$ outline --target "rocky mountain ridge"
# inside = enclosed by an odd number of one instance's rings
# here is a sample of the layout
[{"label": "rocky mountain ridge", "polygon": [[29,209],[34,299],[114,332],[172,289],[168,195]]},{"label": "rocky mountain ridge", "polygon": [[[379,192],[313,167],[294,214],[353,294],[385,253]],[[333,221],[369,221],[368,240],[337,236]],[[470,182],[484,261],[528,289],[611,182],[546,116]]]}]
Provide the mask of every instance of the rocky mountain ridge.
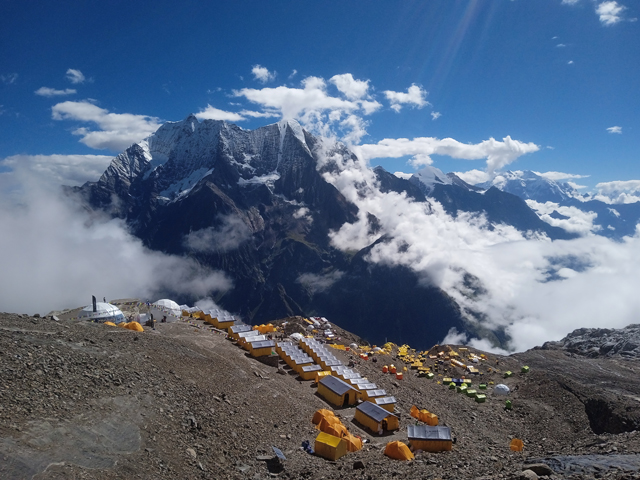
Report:
[{"label": "rocky mountain ridge", "polygon": [[546,350],[559,349],[579,355],[591,358],[605,357],[610,358],[619,358],[636,359],[640,358],[640,325],[633,324],[620,329],[586,328],[577,329],[559,341],[545,342],[541,348]]}]

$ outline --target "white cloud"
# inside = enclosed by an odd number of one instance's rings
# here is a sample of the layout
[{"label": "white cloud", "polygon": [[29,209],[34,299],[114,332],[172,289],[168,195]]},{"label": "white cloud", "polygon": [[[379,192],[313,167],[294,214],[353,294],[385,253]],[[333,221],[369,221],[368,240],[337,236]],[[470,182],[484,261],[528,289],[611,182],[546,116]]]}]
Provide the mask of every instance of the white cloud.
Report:
[{"label": "white cloud", "polygon": [[291,79],[297,75],[298,71],[295,69],[294,68],[291,74],[290,74],[288,78]]},{"label": "white cloud", "polygon": [[571,60],[569,61],[568,62],[569,66],[570,65],[574,64],[574,62],[575,61]]},{"label": "white cloud", "polygon": [[606,129],[609,133],[622,134],[622,127],[618,126],[614,126]]},{"label": "white cloud", "polygon": [[596,6],[596,12],[599,16],[599,19],[602,24],[606,26],[610,26],[618,23],[621,19],[621,13],[627,8],[614,1],[604,1]]},{"label": "white cloud", "polygon": [[413,162],[414,166],[421,165],[427,165],[431,163],[430,155],[446,155],[453,158],[470,160],[487,159],[487,171],[491,173],[511,163],[524,154],[538,151],[539,147],[532,143],[524,143],[507,136],[501,142],[492,138],[477,144],[465,144],[451,138],[439,139],[431,137],[414,138],[413,140],[405,139],[384,139],[376,144],[366,144],[353,148],[357,153],[367,160],[375,158],[397,158],[409,155],[414,157]]},{"label": "white cloud", "polygon": [[275,80],[276,76],[276,72],[271,72],[265,67],[258,65],[254,65],[252,68],[252,73],[254,76],[254,78],[262,83],[267,83],[267,82]]},{"label": "white cloud", "polygon": [[367,123],[360,117],[356,115],[349,115],[347,118],[340,122],[340,126],[347,132],[342,138],[342,141],[350,145],[358,144],[361,140],[363,136],[367,135],[366,129]]},{"label": "white cloud", "polygon": [[555,181],[565,180],[570,179],[574,179],[587,178],[590,176],[588,175],[572,174],[554,171],[544,172],[538,172],[532,172],[544,178]]},{"label": "white cloud", "polygon": [[313,223],[313,217],[311,211],[306,207],[301,207],[293,213],[293,217],[297,219],[304,219],[309,223]]},{"label": "white cloud", "polygon": [[88,181],[96,181],[109,165],[113,157],[98,155],[14,155],[0,160],[0,167],[4,167],[8,170],[0,174],[0,198],[26,194],[21,189],[22,183],[19,176],[14,171],[28,170],[33,178],[37,178],[40,182],[55,185],[65,185],[76,186],[81,185]]},{"label": "white cloud", "polygon": [[84,83],[86,79],[84,75],[81,71],[74,69],[69,68],[66,73],[66,77],[71,83],[75,84],[79,84]]},{"label": "white cloud", "polygon": [[[542,220],[553,226],[559,227],[569,232],[582,235],[586,235],[597,231],[600,227],[593,223],[597,217],[597,213],[593,212],[585,212],[575,207],[567,207],[551,202],[541,203],[531,200],[526,200],[527,205],[539,215]],[[567,218],[555,218],[551,216],[554,211]]]},{"label": "white cloud", "polygon": [[345,274],[339,270],[335,270],[331,272],[323,275],[320,274],[306,273],[299,276],[296,281],[304,286],[313,294],[319,293],[325,291],[329,288]]},{"label": "white cloud", "polygon": [[280,114],[277,112],[268,112],[270,111],[261,112],[245,110],[243,110],[239,112],[243,117],[262,118],[279,118]]},{"label": "white cloud", "polygon": [[232,215],[227,215],[220,218],[221,224],[217,227],[210,227],[192,232],[185,236],[184,243],[187,248],[198,253],[221,252],[228,252],[236,249],[243,243],[251,238],[251,229],[238,216]]},{"label": "white cloud", "polygon": [[288,119],[300,118],[306,116],[311,112],[340,111],[351,112],[359,108],[358,103],[328,95],[326,91],[326,85],[323,79],[316,77],[307,77],[302,82],[303,88],[293,88],[282,86],[272,88],[254,89],[246,88],[234,91],[234,95],[247,98],[248,100],[265,108],[271,108],[280,111],[283,118]]},{"label": "white cloud", "polygon": [[15,84],[19,76],[17,73],[10,73],[8,74],[4,74],[0,75],[0,80],[4,83],[8,85]]},{"label": "white cloud", "polygon": [[231,287],[231,283],[223,273],[205,268],[188,259],[151,251],[145,248],[140,240],[130,235],[122,221],[104,218],[88,212],[62,195],[58,188],[29,171],[29,164],[18,163],[13,173],[25,194],[14,203],[3,197],[0,202],[0,222],[3,226],[3,233],[0,237],[0,263],[4,269],[0,283],[0,303],[5,311],[45,314],[49,311],[88,305],[92,295],[110,298],[125,298],[136,297],[153,301],[161,295],[208,296]]},{"label": "white cloud", "polygon": [[159,119],[155,117],[125,113],[121,114],[112,113],[93,104],[88,101],[66,101],[52,106],[52,119],[57,120],[72,120],[96,124],[99,130],[90,130],[84,127],[78,128],[72,133],[82,137],[81,142],[94,149],[108,149],[114,151],[120,151],[145,138],[157,130],[161,124]]},{"label": "white cloud", "polygon": [[400,111],[403,105],[410,105],[419,108],[430,105],[426,98],[428,92],[424,90],[420,87],[414,84],[413,84],[407,89],[407,93],[391,91],[389,90],[383,92],[391,104],[391,108],[398,112]]},{"label": "white cloud", "polygon": [[570,185],[573,189],[578,190],[587,188],[587,186],[581,185],[578,184],[574,182],[568,181],[569,182],[565,182]]},{"label": "white cloud", "polygon": [[628,180],[626,181],[621,181],[601,182],[596,185],[598,192],[594,198],[611,204],[618,204],[635,203],[640,201],[640,180]]},{"label": "white cloud", "polygon": [[336,75],[328,80],[335,85],[338,90],[351,100],[358,100],[367,95],[369,87],[369,80],[358,80],[353,78],[352,74],[348,73],[346,74]]},{"label": "white cloud", "polygon": [[217,120],[222,120],[226,121],[235,122],[245,120],[245,117],[239,113],[224,111],[211,106],[212,105],[208,105],[205,109],[195,114],[196,118],[202,120],[206,119]]},{"label": "white cloud", "polygon": [[236,97],[243,97],[265,109],[265,116],[275,116],[277,112],[285,119],[297,119],[308,131],[322,135],[331,135],[338,132],[346,143],[358,142],[366,133],[365,128],[367,124],[360,116],[372,114],[382,106],[378,102],[365,96],[369,82],[355,79],[349,74],[335,76],[330,80],[338,89],[340,96],[328,94],[326,81],[319,77],[307,77],[301,81],[301,88],[282,86],[271,88],[254,89],[248,88],[233,91]]},{"label": "white cloud", "polygon": [[46,97],[61,96],[69,95],[77,93],[75,89],[56,90],[52,88],[46,87],[42,87],[37,90],[34,93],[37,95]]},{"label": "white cloud", "polygon": [[[573,5],[577,4],[580,1],[578,0],[562,0],[562,4]],[[556,38],[555,36],[554,38]]]},{"label": "white cloud", "polygon": [[441,117],[441,113],[439,112],[434,112],[436,111],[432,112],[431,113],[432,120],[436,120]]},{"label": "white cloud", "polygon": [[557,44],[556,47],[561,48],[566,47],[566,44],[559,43],[561,44]]},{"label": "white cloud", "polygon": [[628,180],[626,181],[620,181],[602,182],[597,184],[596,187],[600,192],[608,195],[613,194],[619,193],[624,191],[633,193],[640,192],[640,180]]},{"label": "white cloud", "polygon": [[492,179],[492,176],[485,171],[474,169],[469,171],[463,172],[455,172],[456,175],[464,181],[472,185],[484,183]]}]

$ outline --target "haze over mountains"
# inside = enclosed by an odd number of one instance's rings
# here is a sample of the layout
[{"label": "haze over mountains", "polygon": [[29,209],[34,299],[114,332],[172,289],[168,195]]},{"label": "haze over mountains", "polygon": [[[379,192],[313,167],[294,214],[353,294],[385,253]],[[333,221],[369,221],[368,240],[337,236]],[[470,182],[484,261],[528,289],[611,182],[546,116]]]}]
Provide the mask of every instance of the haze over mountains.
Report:
[{"label": "haze over mountains", "polygon": [[[566,304],[566,295],[582,295],[575,287],[599,270],[599,253],[609,248],[608,241],[594,245],[588,230],[619,239],[635,226],[632,215],[617,217],[610,206],[602,207],[603,218],[579,209],[604,203],[598,200],[577,201],[569,189],[530,172],[502,174],[490,185],[472,186],[454,174],[445,174],[430,166],[416,173],[408,180],[370,166],[337,140],[313,136],[294,121],[284,121],[249,131],[223,121],[203,120],[190,116],[183,121],[166,123],[147,139],[131,146],[116,158],[98,181],[70,190],[82,195],[88,207],[125,220],[132,233],[150,249],[189,259],[220,280],[207,293],[217,304],[254,323],[293,314],[324,315],[377,344],[392,331],[396,342],[410,341],[424,348],[443,339],[471,339],[484,347],[522,348],[527,342],[548,339],[548,329],[561,315],[569,326],[579,319],[586,323],[579,306]],[[189,294],[186,288],[175,294],[168,285],[166,290],[186,302],[196,302],[203,292]],[[590,228],[572,228],[580,215],[593,219]],[[543,207],[554,211],[536,215]],[[605,211],[619,221],[613,225]],[[637,306],[627,305],[626,316]],[[589,299],[583,305],[593,310]]]}]

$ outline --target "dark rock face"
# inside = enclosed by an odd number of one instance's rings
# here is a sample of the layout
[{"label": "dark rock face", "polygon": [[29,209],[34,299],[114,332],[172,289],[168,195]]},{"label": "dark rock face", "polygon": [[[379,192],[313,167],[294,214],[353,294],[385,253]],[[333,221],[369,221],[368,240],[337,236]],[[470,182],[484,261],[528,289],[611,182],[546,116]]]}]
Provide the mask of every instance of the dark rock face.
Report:
[{"label": "dark rock face", "polygon": [[[539,352],[543,355],[552,354],[560,354],[569,359],[582,359],[579,364],[584,370],[574,369],[572,378],[564,378],[561,383],[562,387],[582,402],[592,430],[596,434],[608,433],[617,434],[640,429],[640,410],[638,406],[637,398],[640,393],[636,384],[627,377],[635,375],[636,362],[640,355],[640,325],[633,324],[621,329],[606,329],[584,328],[575,330],[560,341],[548,342],[533,350]],[[621,374],[612,370],[611,365],[602,363],[605,359],[615,363],[621,370],[627,370],[628,374]],[[593,364],[585,364],[585,358]]]}]

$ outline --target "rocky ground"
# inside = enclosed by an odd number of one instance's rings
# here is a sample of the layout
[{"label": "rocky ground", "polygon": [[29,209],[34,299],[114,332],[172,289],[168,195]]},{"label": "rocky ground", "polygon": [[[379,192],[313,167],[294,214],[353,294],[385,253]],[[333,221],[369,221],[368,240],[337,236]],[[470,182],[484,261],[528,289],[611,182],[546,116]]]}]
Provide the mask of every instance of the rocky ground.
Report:
[{"label": "rocky ground", "polygon": [[[383,364],[403,365],[395,355],[379,355],[376,363],[362,360],[350,352],[335,351],[347,362],[354,361],[357,370],[396,397],[401,427],[395,434],[379,437],[353,423],[354,408],[335,410],[349,430],[367,440],[363,449],[332,462],[304,452],[300,447],[304,440],[314,441],[317,433],[311,421],[314,410],[331,407],[317,395],[315,386],[290,372],[253,359],[228,339],[197,321],[158,325],[156,330],[134,331],[74,320],[72,311],[55,319],[0,313],[0,478],[68,479],[163,478],[244,479],[322,479],[345,478],[361,479],[412,478],[438,479],[595,478],[625,479],[640,478],[640,408],[639,362],[625,355],[580,355],[559,343],[505,357],[488,354],[475,380],[509,385],[513,410],[505,410],[505,399],[488,390],[486,403],[480,404],[444,386],[439,375],[432,379],[420,378],[409,367],[402,381],[380,371]],[[451,453],[418,453],[412,462],[393,461],[382,453],[387,442],[397,439],[407,442],[406,427],[416,421],[407,413],[413,404],[437,414],[441,423],[451,427],[456,442]],[[524,452],[510,452],[509,443],[513,437],[524,440]],[[441,376],[462,376],[461,369],[439,367]],[[358,338],[336,327],[339,337],[348,344]],[[273,445],[283,451],[287,459],[281,463],[273,459]],[[530,366],[530,373],[519,373],[524,364]],[[511,378],[502,378],[508,369],[515,373]]]}]

